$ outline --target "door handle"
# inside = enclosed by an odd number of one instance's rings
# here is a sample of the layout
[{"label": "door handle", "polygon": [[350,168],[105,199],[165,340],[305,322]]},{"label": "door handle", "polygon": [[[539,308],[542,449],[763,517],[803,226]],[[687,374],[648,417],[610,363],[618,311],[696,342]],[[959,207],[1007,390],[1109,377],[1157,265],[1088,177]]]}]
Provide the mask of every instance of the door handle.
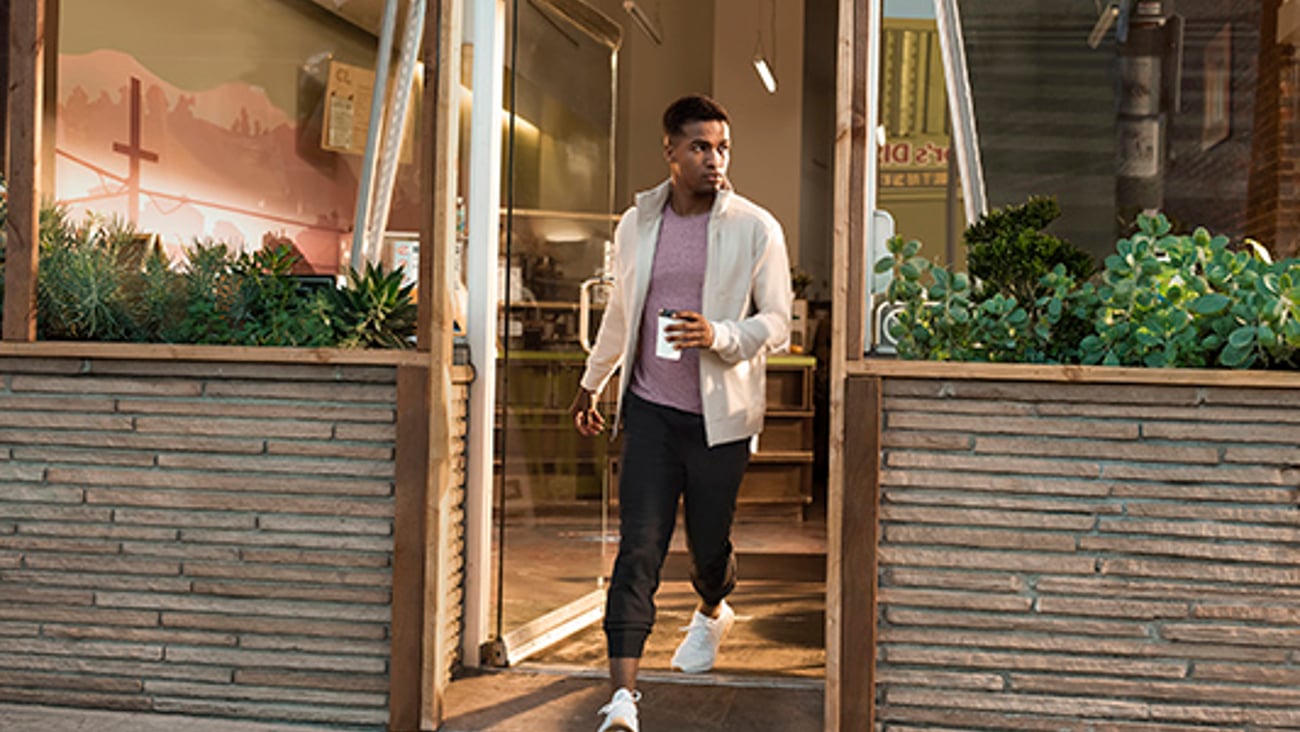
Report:
[{"label": "door handle", "polygon": [[593,350],[589,333],[591,302],[591,293],[592,289],[599,286],[608,287],[612,285],[612,279],[607,277],[595,277],[582,281],[579,292],[579,321],[578,325],[579,337],[579,342],[584,352],[589,353]]}]

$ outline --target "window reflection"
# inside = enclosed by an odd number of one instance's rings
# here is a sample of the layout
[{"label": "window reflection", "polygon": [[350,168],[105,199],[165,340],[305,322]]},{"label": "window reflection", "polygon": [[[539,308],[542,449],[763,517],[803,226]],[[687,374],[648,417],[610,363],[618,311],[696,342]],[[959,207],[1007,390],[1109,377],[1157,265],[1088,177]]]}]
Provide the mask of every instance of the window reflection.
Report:
[{"label": "window reflection", "polygon": [[959,241],[965,218],[958,205],[956,167],[950,164],[952,138],[943,62],[933,0],[885,0],[881,48],[880,122],[884,139],[879,152],[880,186],[878,206],[893,215],[898,233],[909,239],[916,238],[926,243],[925,254],[946,263],[963,261]]},{"label": "window reflection", "polygon": [[[303,259],[301,270],[330,275],[341,268],[352,226],[361,155],[330,151],[322,134],[325,95],[332,61],[372,70],[377,41],[372,32],[314,3],[295,0],[224,0],[218,3],[178,3],[173,0],[63,0],[61,7],[56,156],[56,199],[76,213],[90,212],[132,220],[143,231],[159,234],[174,258],[197,238],[213,238],[247,251],[271,242],[291,244]],[[401,166],[389,226],[397,231],[418,226],[418,174],[410,164]],[[364,120],[369,107],[352,111]]]},{"label": "window reflection", "polygon": [[1203,226],[1237,239],[1255,237],[1281,255],[1297,251],[1295,56],[1278,19],[1285,5],[1277,0],[1186,0],[1131,3],[1133,14],[1108,28],[1095,49],[1086,42],[1097,25],[1099,3],[1032,0],[998,3],[960,1],[970,76],[990,206],[1020,203],[1032,195],[1056,195],[1064,212],[1054,231],[1099,256],[1109,252],[1142,210],[1162,210],[1182,229]]}]

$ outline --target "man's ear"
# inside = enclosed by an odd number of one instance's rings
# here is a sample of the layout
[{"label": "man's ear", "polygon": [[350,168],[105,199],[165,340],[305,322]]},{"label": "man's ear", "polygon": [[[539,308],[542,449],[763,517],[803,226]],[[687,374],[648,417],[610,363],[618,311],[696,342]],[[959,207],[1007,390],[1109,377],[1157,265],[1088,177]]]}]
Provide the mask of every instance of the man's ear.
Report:
[{"label": "man's ear", "polygon": [[665,136],[663,151],[665,161],[671,164],[673,155],[673,144],[671,136]]}]

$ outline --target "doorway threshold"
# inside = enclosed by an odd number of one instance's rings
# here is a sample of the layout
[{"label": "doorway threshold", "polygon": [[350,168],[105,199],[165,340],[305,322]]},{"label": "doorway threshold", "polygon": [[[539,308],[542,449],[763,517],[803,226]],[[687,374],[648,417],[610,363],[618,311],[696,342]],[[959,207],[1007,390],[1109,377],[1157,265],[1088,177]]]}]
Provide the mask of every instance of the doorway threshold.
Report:
[{"label": "doorway threshold", "polygon": [[[719,673],[687,674],[679,672],[643,671],[637,675],[640,682],[694,686],[712,686],[736,688],[769,689],[782,689],[824,691],[825,685],[823,678],[790,677]],[[608,670],[587,666],[538,662],[527,662],[510,669],[492,669],[493,672],[515,672],[588,679],[608,680]]]},{"label": "doorway threshold", "polygon": [[[442,732],[570,732],[595,729],[599,720],[595,712],[608,701],[610,695],[606,679],[593,673],[576,677],[553,667],[545,669],[491,669],[459,677],[448,687]],[[638,686],[643,695],[638,707],[642,729],[681,732],[809,732],[823,730],[825,693],[822,688],[722,685],[706,674],[685,683],[661,679],[661,674],[643,674]]]}]

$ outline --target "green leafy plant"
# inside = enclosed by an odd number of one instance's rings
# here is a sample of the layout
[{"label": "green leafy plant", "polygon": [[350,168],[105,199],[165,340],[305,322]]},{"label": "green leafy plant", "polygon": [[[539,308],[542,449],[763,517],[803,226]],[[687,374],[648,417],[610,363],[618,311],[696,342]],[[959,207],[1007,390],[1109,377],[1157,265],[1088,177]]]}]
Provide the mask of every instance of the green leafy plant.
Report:
[{"label": "green leafy plant", "polygon": [[184,342],[213,344],[316,347],[334,345],[335,339],[328,306],[321,295],[304,291],[291,273],[297,258],[286,246],[235,255],[224,243],[198,242],[190,252],[184,278],[185,315],[178,329],[178,339]]},{"label": "green leafy plant", "polygon": [[299,284],[290,274],[298,258],[288,246],[282,246],[243,254],[234,262],[233,271],[238,283],[229,315],[234,322],[236,342],[246,345],[320,346],[333,344],[332,331],[314,295],[301,293]]},{"label": "green leafy plant", "polygon": [[1076,346],[1089,331],[1088,291],[1080,291],[1075,284],[1087,279],[1096,268],[1090,255],[1066,241],[1042,232],[1061,213],[1055,199],[1033,197],[1025,204],[992,211],[966,230],[970,276],[949,271],[918,255],[921,244],[897,239],[889,244],[890,256],[877,266],[879,272],[893,271],[889,299],[908,304],[900,316],[899,352],[908,358],[1025,362],[1068,362],[1077,359]]},{"label": "green leafy plant", "polygon": [[[40,212],[40,258],[37,287],[38,336],[47,339],[200,343],[206,344],[327,347],[328,346],[406,348],[415,332],[417,312],[409,287],[402,286],[402,271],[388,272],[368,264],[364,274],[352,272],[346,289],[307,287],[291,274],[299,258],[288,245],[237,254],[226,244],[210,240],[197,241],[187,253],[185,265],[177,270],[159,248],[121,219],[89,216],[83,224],[74,224],[65,208],[45,205]],[[0,177],[0,227],[5,223],[7,199]],[[4,291],[4,261],[0,255],[0,299]]]},{"label": "green leafy plant", "polygon": [[894,273],[886,297],[902,305],[890,332],[900,357],[910,359],[1036,363],[1073,361],[1074,353],[1060,333],[1064,324],[1084,318],[1095,296],[1090,288],[1081,288],[1061,264],[1042,278],[1039,288],[1043,293],[1025,305],[1013,295],[998,292],[981,297],[973,292],[970,279],[965,273],[951,272],[919,255],[921,244],[896,237],[888,243],[889,255],[877,263],[877,273]]},{"label": "green leafy plant", "polygon": [[809,287],[813,284],[813,280],[812,276],[802,269],[798,267],[791,267],[791,287],[796,299],[800,299],[806,297]]},{"label": "green leafy plant", "polygon": [[409,348],[409,340],[415,333],[418,311],[411,294],[413,286],[402,286],[403,273],[400,268],[386,273],[383,267],[367,263],[364,274],[350,269],[347,287],[332,291],[330,295],[339,346],[350,348],[378,347],[383,348]]},{"label": "green leafy plant", "polygon": [[234,256],[225,244],[209,240],[199,240],[187,252],[187,259],[180,285],[184,307],[184,316],[169,338],[180,342],[202,344],[228,344],[234,341],[234,329],[230,315],[238,286],[233,269]]},{"label": "green leafy plant", "polygon": [[889,243],[890,255],[879,262],[877,271],[894,273],[887,296],[901,306],[891,332],[902,358],[972,361],[1008,361],[1161,367],[1300,368],[1300,259],[1272,263],[1262,248],[1234,250],[1226,239],[1200,229],[1189,235],[1175,235],[1164,216],[1142,216],[1134,236],[1120,241],[1096,282],[1082,280],[1061,263],[1038,279],[1033,300],[1024,301],[1002,291],[973,293],[969,277],[940,268],[919,255],[920,244],[896,238]]},{"label": "green leafy plant", "polygon": [[1300,261],[1292,259],[1273,264],[1262,250],[1232,251],[1226,238],[1200,229],[1187,236],[1174,235],[1168,219],[1161,217],[1140,217],[1136,234],[1117,243],[1117,253],[1107,258],[1099,291],[1098,328],[1081,343],[1083,362],[1116,365],[1293,368],[1300,366]]},{"label": "green leafy plant", "polygon": [[184,314],[184,295],[181,285],[181,276],[171,268],[170,263],[163,253],[155,250],[145,255],[135,275],[127,284],[129,311],[135,323],[139,339],[146,342],[163,342],[171,340],[171,333]]},{"label": "green leafy plant", "polygon": [[119,223],[92,218],[81,226],[70,225],[65,210],[52,208],[42,211],[40,264],[37,284],[38,330],[42,338],[111,341],[131,340],[135,334],[128,301],[127,274],[118,264],[118,249],[130,232],[129,228]]},{"label": "green leafy plant", "polygon": [[1097,268],[1091,255],[1067,241],[1046,233],[1045,229],[1062,214],[1056,199],[1047,197],[1031,197],[1025,204],[1008,206],[988,213],[966,230],[965,237],[969,273],[978,281],[980,291],[1015,297],[1021,303],[1033,302],[1043,291],[1042,279],[1059,266],[1078,281],[1088,280]]}]

